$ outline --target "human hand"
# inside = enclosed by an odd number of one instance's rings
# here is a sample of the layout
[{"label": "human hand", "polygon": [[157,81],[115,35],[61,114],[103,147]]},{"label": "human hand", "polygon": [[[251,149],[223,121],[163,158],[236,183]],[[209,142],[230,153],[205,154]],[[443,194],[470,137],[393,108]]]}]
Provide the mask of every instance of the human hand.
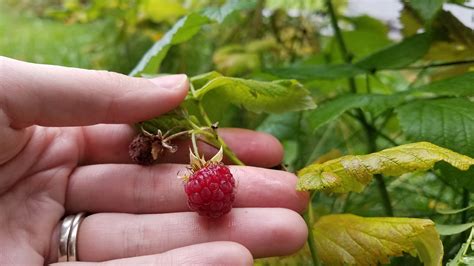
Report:
[{"label": "human hand", "polygon": [[[230,166],[238,184],[234,210],[219,219],[208,219],[188,211],[182,184],[176,174],[183,170],[188,159],[186,142],[181,142],[179,152],[165,156],[160,164],[147,167],[132,164],[128,155],[128,145],[135,134],[134,129],[127,124],[151,118],[177,107],[187,94],[188,83],[185,75],[175,75],[152,79],[135,78],[104,71],[95,71],[27,63],[0,56],[0,264],[37,265],[56,262],[58,258],[58,228],[65,213],[90,212],[80,225],[77,243],[79,261],[108,261],[129,264],[251,264],[253,257],[285,255],[296,251],[305,243],[308,229],[299,214],[306,206],[308,195],[295,191],[296,177],[291,173],[254,167]],[[281,163],[283,151],[277,140],[266,134],[240,129],[223,129],[218,132],[242,161],[251,166],[270,167]],[[200,144],[200,150],[208,154],[216,153],[214,148]]]}]

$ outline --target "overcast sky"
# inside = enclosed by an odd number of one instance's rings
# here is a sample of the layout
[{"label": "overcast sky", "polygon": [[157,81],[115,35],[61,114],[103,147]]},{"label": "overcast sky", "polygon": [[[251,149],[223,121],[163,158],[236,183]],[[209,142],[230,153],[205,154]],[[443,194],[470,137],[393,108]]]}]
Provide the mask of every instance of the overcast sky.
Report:
[{"label": "overcast sky", "polygon": [[[402,8],[402,5],[399,0],[349,0],[348,4],[347,13],[349,15],[361,15],[366,14],[379,19],[389,22],[393,25],[400,25],[398,21],[399,12]],[[443,8],[450,11],[467,26],[474,30],[474,10],[462,7],[457,5],[451,4],[444,4]],[[474,6],[474,0],[469,0],[465,5]]]}]

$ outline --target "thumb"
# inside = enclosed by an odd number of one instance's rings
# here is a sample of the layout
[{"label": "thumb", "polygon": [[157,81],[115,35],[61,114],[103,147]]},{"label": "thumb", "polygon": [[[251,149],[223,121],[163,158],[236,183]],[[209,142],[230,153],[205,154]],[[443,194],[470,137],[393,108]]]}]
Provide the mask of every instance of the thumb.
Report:
[{"label": "thumb", "polygon": [[100,123],[132,123],[151,118],[166,112],[178,106],[188,93],[188,80],[186,75],[172,75],[150,79],[129,77],[118,73],[27,63],[0,56],[0,110],[6,114],[13,128],[23,128],[31,125],[54,126],[73,126],[88,125]]}]

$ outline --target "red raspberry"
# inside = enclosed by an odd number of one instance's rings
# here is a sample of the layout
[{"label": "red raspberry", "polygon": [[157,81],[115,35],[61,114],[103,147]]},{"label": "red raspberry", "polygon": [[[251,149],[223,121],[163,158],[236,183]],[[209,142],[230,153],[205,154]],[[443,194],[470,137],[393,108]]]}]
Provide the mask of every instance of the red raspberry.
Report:
[{"label": "red raspberry", "polygon": [[194,171],[185,184],[184,188],[188,198],[188,205],[190,209],[197,212],[201,215],[213,218],[217,218],[227,213],[231,210],[235,197],[235,181],[228,167],[221,163],[208,163],[201,168],[200,170]]}]

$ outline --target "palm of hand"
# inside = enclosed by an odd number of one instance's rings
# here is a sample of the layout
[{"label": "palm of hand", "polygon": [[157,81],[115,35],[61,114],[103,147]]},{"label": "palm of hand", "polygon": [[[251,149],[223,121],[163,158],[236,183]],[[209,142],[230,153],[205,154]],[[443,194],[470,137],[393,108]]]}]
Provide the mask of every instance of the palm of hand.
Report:
[{"label": "palm of hand", "polygon": [[76,130],[67,129],[35,127],[20,133],[25,139],[30,135],[29,141],[19,154],[5,164],[0,167],[0,176],[4,177],[0,182],[0,211],[4,220],[0,235],[7,236],[1,243],[11,243],[15,245],[2,246],[2,250],[10,262],[30,264],[42,264],[44,259],[55,255],[55,251],[50,251],[52,238],[60,219],[64,214],[64,205],[69,176],[77,165],[80,148],[77,144],[76,139],[79,135]]},{"label": "palm of hand", "polygon": [[[308,195],[295,192],[294,187],[296,180],[293,174],[252,167],[231,167],[232,171],[239,183],[235,210],[218,220],[208,220],[188,211],[182,185],[175,175],[186,167],[178,164],[163,164],[147,167],[130,164],[126,149],[135,132],[128,125],[115,123],[130,123],[163,113],[179,104],[186,94],[187,86],[183,84],[181,75],[157,80],[134,79],[109,73],[28,64],[0,57],[0,80],[8,80],[7,84],[0,84],[0,211],[0,261],[18,264],[41,264],[57,261],[58,226],[64,214],[85,211],[93,214],[87,217],[81,225],[77,242],[80,261],[99,261],[126,258],[123,262],[186,263],[216,263],[235,260],[251,263],[251,255],[258,257],[288,254],[298,249],[305,241],[307,232],[305,224],[296,212],[304,209]],[[282,156],[281,147],[275,139],[265,134],[239,129],[224,129],[219,132],[229,145],[246,164],[267,167],[278,164]],[[188,142],[181,142],[179,152],[161,158],[163,162],[186,163]],[[216,150],[201,144],[203,153],[212,154]],[[157,90],[156,85],[164,87],[176,86],[176,81],[181,88]],[[92,125],[98,123],[114,123],[115,125]],[[11,79],[10,76],[19,76],[23,79]],[[233,241],[238,243],[212,241]]]}]

